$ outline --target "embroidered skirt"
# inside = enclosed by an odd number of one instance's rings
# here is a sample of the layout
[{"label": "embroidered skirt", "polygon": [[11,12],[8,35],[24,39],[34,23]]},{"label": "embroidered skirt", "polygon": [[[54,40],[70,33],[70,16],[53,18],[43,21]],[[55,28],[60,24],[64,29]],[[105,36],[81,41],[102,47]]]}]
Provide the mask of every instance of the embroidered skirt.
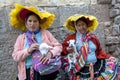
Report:
[{"label": "embroidered skirt", "polygon": [[[111,71],[113,70],[109,70],[107,73],[106,70],[107,67],[106,66],[107,60],[103,59],[102,60],[98,59],[97,62],[93,65],[94,69],[93,67],[94,71],[94,80],[115,80],[120,80],[120,78],[118,79],[119,76],[120,77],[119,75],[118,77],[118,72],[117,65],[114,70],[114,71],[110,73],[110,71]],[[76,75],[76,77],[79,78],[74,80],[90,80],[90,74],[89,67],[88,66],[84,66],[80,71],[81,72],[77,72]]]}]

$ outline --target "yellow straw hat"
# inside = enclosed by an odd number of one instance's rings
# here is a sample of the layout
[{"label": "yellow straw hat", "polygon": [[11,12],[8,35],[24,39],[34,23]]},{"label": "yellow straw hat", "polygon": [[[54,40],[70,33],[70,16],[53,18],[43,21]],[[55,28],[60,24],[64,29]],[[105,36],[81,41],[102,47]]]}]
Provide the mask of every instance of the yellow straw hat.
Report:
[{"label": "yellow straw hat", "polygon": [[89,28],[88,26],[88,30],[91,32],[94,31],[97,27],[98,26],[98,22],[96,18],[97,17],[95,17],[91,15],[86,15],[76,14],[72,16],[71,16],[65,21],[64,26],[69,30],[73,32],[77,31],[75,29],[75,23],[78,19],[83,18],[85,19],[88,24]]},{"label": "yellow straw hat", "polygon": [[41,21],[40,19],[40,27],[43,31],[43,29],[48,29],[46,28],[50,27],[54,20],[55,16],[55,15],[48,12],[44,11],[43,10],[39,11],[40,10],[32,6],[29,7],[20,5],[21,4],[15,4],[15,9],[12,9],[10,13],[9,12],[10,19],[10,23],[13,27],[23,31],[26,31],[25,22],[26,15],[31,12],[35,13],[36,14],[40,17]]}]

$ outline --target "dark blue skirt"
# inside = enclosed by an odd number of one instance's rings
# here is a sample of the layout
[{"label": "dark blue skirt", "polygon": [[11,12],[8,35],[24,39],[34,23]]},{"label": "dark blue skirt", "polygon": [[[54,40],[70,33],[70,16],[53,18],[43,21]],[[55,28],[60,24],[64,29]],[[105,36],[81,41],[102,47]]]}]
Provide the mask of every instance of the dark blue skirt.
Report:
[{"label": "dark blue skirt", "polygon": [[[41,75],[37,72],[34,70],[34,79],[32,80],[55,80],[56,79],[58,74],[59,74],[59,71],[57,71],[48,75]],[[26,69],[26,75],[27,79],[24,80],[30,80],[30,68],[28,69]],[[20,80],[18,78],[15,80]]]},{"label": "dark blue skirt", "polygon": [[[96,63],[94,65],[94,76],[95,78],[100,76],[102,72],[106,71],[105,70],[105,68],[106,60],[104,59],[100,60],[99,58]],[[80,70],[81,71],[75,74],[79,76],[82,78],[89,78],[90,76],[89,67],[85,66]]]}]

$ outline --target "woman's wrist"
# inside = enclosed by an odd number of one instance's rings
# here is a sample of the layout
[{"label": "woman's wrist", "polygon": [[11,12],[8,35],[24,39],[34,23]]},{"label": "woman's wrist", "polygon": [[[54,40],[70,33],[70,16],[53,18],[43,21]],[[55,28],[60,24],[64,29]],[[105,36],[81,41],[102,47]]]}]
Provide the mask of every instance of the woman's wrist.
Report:
[{"label": "woman's wrist", "polygon": [[52,52],[50,50],[49,52],[50,58],[54,57],[53,56]]},{"label": "woman's wrist", "polygon": [[31,54],[30,48],[27,49],[28,54]]}]

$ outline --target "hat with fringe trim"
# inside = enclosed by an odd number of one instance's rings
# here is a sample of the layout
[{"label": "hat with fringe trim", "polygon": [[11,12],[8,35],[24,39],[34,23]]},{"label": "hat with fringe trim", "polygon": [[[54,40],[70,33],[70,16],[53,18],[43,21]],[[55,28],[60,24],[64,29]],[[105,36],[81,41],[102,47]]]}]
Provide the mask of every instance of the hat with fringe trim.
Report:
[{"label": "hat with fringe trim", "polygon": [[99,23],[98,22],[96,18],[97,17],[95,17],[91,15],[86,15],[76,14],[72,16],[71,16],[65,21],[64,26],[70,31],[75,32],[76,31],[75,28],[75,24],[78,19],[84,19],[84,20],[87,24],[88,25],[88,29],[90,32],[94,31],[97,27]]},{"label": "hat with fringe trim", "polygon": [[40,27],[43,31],[43,29],[48,29],[46,28],[50,27],[54,20],[55,16],[55,15],[45,11],[41,9],[40,11],[40,8],[38,9],[32,6],[28,7],[27,6],[23,6],[19,4],[16,3],[15,5],[15,9],[12,9],[10,13],[9,12],[10,19],[10,23],[13,27],[23,31],[26,31],[25,22],[26,15],[31,12],[35,13],[36,14],[40,17]]}]

